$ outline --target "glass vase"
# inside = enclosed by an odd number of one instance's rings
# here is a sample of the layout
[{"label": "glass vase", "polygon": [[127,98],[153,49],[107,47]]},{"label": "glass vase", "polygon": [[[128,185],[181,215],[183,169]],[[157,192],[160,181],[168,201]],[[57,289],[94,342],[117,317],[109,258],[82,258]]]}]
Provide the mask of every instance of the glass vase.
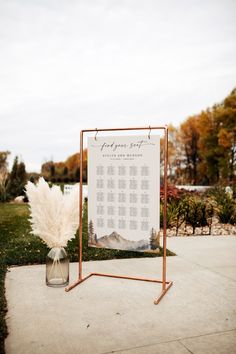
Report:
[{"label": "glass vase", "polygon": [[68,285],[69,281],[69,259],[67,254],[64,248],[62,247],[53,247],[49,252],[46,258],[46,283],[48,286],[55,287],[62,287]]}]

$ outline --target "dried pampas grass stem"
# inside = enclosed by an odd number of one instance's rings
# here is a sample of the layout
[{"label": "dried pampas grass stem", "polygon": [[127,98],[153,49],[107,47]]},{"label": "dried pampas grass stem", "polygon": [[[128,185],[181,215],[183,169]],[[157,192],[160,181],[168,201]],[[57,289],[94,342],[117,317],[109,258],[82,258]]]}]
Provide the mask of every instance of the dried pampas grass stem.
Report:
[{"label": "dried pampas grass stem", "polygon": [[78,202],[78,189],[76,185],[69,194],[65,195],[62,192],[59,186],[53,186],[51,189],[46,181],[41,177],[37,185],[35,185],[29,181],[26,186],[26,191],[29,201],[31,216],[32,233],[41,238],[50,248],[55,247],[65,247],[68,241],[75,236],[78,226],[79,203]]}]

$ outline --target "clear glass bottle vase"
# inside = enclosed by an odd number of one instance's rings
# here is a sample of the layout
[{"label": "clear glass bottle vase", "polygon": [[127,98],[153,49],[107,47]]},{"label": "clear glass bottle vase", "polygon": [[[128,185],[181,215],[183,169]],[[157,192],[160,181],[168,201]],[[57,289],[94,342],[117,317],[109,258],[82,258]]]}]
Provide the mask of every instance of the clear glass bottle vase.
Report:
[{"label": "clear glass bottle vase", "polygon": [[68,285],[69,281],[69,259],[67,254],[64,248],[62,247],[53,247],[49,252],[46,258],[46,283],[48,286],[55,287],[62,287]]}]

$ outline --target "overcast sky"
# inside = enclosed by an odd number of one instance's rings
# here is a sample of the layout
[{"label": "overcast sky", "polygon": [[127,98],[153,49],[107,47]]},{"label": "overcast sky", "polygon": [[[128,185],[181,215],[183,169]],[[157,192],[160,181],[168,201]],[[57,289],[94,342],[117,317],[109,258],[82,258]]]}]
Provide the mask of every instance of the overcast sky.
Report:
[{"label": "overcast sky", "polygon": [[84,128],[94,128],[166,124],[171,122],[177,126],[188,117],[224,99],[236,85],[236,0],[102,0],[0,0],[0,150],[10,150],[13,158],[16,154],[20,155],[26,164],[28,171],[39,170],[42,163],[46,160],[62,161],[77,151],[79,146],[79,131]]}]

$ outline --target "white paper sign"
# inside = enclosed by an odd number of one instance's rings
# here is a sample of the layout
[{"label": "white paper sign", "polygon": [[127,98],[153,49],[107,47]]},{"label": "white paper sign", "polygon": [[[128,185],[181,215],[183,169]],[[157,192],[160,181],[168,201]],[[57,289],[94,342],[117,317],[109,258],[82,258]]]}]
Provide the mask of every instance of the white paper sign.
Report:
[{"label": "white paper sign", "polygon": [[139,251],[153,250],[158,249],[159,232],[160,202],[160,137],[156,135],[150,136],[150,140],[147,136],[113,136],[106,137],[88,138],[88,227],[89,245],[95,247]]}]

